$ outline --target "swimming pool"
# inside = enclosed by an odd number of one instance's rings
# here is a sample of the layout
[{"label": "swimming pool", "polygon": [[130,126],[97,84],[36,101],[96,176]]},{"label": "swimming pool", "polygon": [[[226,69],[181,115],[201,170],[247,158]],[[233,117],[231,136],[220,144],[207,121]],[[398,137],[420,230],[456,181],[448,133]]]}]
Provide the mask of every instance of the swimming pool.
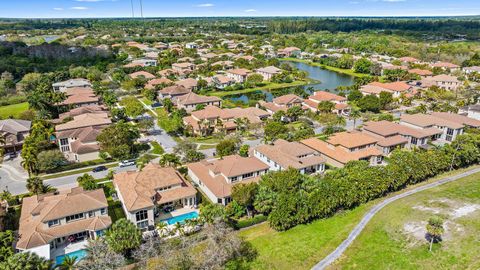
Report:
[{"label": "swimming pool", "polygon": [[59,256],[56,257],[56,265],[58,265],[62,264],[66,256],[67,257],[77,257],[77,262],[85,257],[87,254],[86,250],[82,249],[79,250]]},{"label": "swimming pool", "polygon": [[185,220],[198,218],[199,217],[198,213],[194,211],[195,212],[191,212],[187,213],[177,216],[162,220],[161,221],[165,222],[169,225],[172,225],[178,223],[184,224]]}]

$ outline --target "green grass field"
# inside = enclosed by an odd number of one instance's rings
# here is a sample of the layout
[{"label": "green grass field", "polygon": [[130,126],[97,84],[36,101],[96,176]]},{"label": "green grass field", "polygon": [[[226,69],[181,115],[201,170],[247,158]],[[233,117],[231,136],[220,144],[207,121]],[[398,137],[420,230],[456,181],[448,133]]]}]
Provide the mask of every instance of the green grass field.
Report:
[{"label": "green grass field", "polygon": [[23,102],[25,103],[22,103],[10,105],[0,107],[0,118],[3,119],[8,118],[12,116],[14,118],[18,118],[22,112],[23,112],[29,109],[27,108],[29,107],[27,102]]},{"label": "green grass field", "polygon": [[226,96],[234,95],[251,93],[256,91],[263,90],[267,91],[284,88],[305,85],[309,83],[309,81],[295,81],[291,83],[268,83],[267,85],[259,87],[249,88],[239,90],[227,91],[212,91],[205,94],[212,96],[216,96],[222,98]]},{"label": "green grass field", "polygon": [[[347,250],[347,259],[342,260],[334,269],[434,269],[426,265],[433,262],[440,269],[469,269],[464,267],[454,267],[464,262],[464,266],[476,259],[480,264],[480,254],[471,249],[476,247],[478,252],[478,244],[480,240],[480,214],[477,213],[476,219],[465,221],[473,226],[473,233],[464,246],[457,246],[451,250],[442,251],[443,259],[437,262],[435,258],[431,258],[424,262],[425,256],[430,256],[425,243],[413,250],[406,250],[407,242],[392,242],[399,238],[399,227],[385,228],[382,222],[391,222],[395,220],[407,219],[411,208],[404,206],[419,200],[426,200],[434,198],[460,198],[464,197],[480,204],[480,173],[435,189],[429,190],[401,200],[384,209],[378,214],[381,219],[374,218],[371,224],[380,224],[372,227],[369,223],[367,233],[362,233],[355,243],[353,247]],[[277,232],[269,228],[267,223],[239,232],[239,234],[252,244],[258,250],[258,256],[250,265],[252,269],[309,269],[335,249],[348,235],[371,206],[385,199],[380,198],[357,208],[337,214],[332,217],[315,221],[310,224],[297,226],[285,232]],[[460,173],[463,169],[436,177],[416,186],[424,185],[445,176]],[[424,219],[430,216],[421,213]],[[390,233],[394,233],[393,238],[388,237]],[[477,265],[470,269],[478,269],[479,265]],[[398,258],[399,264],[393,264]],[[357,241],[365,238],[363,242]],[[408,265],[402,264],[409,261]],[[404,192],[414,186],[400,192]],[[446,254],[451,251],[451,255]]]},{"label": "green grass field", "polygon": [[[419,193],[395,202],[383,209],[368,225],[340,260],[329,269],[480,269],[480,177],[479,173],[445,185]],[[437,214],[442,216],[446,223],[443,243],[434,244],[433,252],[428,251],[428,242],[422,238],[424,232],[415,233],[410,228],[416,223],[418,229],[424,229],[424,222],[434,215],[433,211],[441,211]],[[455,215],[475,205],[479,208],[469,213],[459,217]]]}]

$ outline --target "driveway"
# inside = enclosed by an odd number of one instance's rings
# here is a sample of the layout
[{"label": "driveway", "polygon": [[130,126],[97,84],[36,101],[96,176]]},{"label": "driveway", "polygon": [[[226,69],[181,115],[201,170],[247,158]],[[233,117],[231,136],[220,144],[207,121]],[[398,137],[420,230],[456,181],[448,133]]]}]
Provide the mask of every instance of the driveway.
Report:
[{"label": "driveway", "polygon": [[475,168],[463,173],[457,175],[446,177],[434,182],[421,186],[412,189],[402,193],[396,195],[386,199],[372,207],[364,216],[362,219],[357,225],[351,232],[347,238],[331,253],[321,261],[311,269],[320,270],[324,269],[338,259],[353,242],[356,238],[363,230],[370,220],[381,210],[386,206],[393,202],[416,193],[430,189],[447,183],[452,182],[473,174],[480,172],[480,168]]}]

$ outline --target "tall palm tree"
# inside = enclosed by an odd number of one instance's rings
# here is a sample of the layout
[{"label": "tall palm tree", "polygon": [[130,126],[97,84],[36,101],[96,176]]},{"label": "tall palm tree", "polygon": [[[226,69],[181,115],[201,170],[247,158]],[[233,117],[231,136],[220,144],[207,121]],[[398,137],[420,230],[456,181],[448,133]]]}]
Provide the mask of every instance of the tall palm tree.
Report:
[{"label": "tall palm tree", "polygon": [[75,256],[69,257],[71,256],[65,256],[63,262],[54,268],[64,270],[71,270],[75,269],[75,265],[77,261],[78,258]]},{"label": "tall palm tree", "polygon": [[180,236],[184,235],[185,231],[182,224],[178,222],[174,225],[174,227],[175,231],[179,233],[179,237]]},{"label": "tall palm tree", "polygon": [[23,160],[21,162],[22,167],[27,171],[29,176],[30,176],[36,171],[37,167],[37,159],[33,152],[28,149],[29,147],[25,148],[27,149],[22,149],[26,152],[22,152],[22,156]]},{"label": "tall palm tree", "polygon": [[350,113],[350,116],[353,120],[353,129],[357,128],[356,127],[356,121],[361,115],[359,110],[357,109],[352,109]]},{"label": "tall palm tree", "polygon": [[160,235],[161,236],[165,236],[167,232],[167,225],[168,227],[167,223],[160,221],[162,222],[157,223],[156,228],[158,231]]}]

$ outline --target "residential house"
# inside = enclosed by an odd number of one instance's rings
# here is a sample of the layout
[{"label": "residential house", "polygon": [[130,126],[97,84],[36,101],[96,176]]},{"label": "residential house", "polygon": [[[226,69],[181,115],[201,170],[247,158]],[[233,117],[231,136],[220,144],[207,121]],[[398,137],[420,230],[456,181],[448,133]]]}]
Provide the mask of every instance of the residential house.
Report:
[{"label": "residential house", "polygon": [[462,124],[464,127],[473,128],[477,129],[480,128],[480,120],[473,119],[466,116],[454,113],[442,112],[432,112],[431,115],[435,117],[443,119],[449,121]]},{"label": "residential house", "polygon": [[88,113],[79,115],[73,117],[71,121],[55,126],[57,143],[61,152],[62,152],[69,161],[81,162],[98,159],[99,152],[100,148],[96,138],[99,134],[101,130],[111,124],[111,120],[109,118],[107,113]]},{"label": "residential house", "polygon": [[210,106],[209,105],[220,107],[221,105],[222,100],[220,98],[213,96],[201,96],[193,92],[189,93],[175,98],[175,102],[176,106],[180,109],[184,109],[189,113],[195,110],[197,106],[198,105]]},{"label": "residential house", "polygon": [[212,82],[215,87],[219,89],[223,89],[235,83],[235,80],[224,75],[219,74],[212,77]]},{"label": "residential house", "polygon": [[347,98],[342,96],[337,95],[329,92],[323,91],[316,91],[313,95],[309,96],[308,99],[304,100],[303,104],[309,109],[315,112],[318,111],[318,106],[321,102],[326,101],[334,103],[335,106],[332,112],[341,115],[348,115],[350,108],[347,102]]},{"label": "residential house", "polygon": [[73,108],[85,106],[99,106],[100,99],[94,92],[92,88],[81,88],[74,87],[76,88],[69,88],[65,91],[66,99],[57,105],[71,107]]},{"label": "residential house", "polygon": [[172,64],[172,69],[177,72],[184,74],[186,74],[190,73],[195,70],[195,64],[186,62],[182,63],[176,63]]},{"label": "residential house", "polygon": [[406,65],[413,64],[417,64],[421,63],[421,61],[413,57],[402,57],[397,60],[399,60],[403,63],[402,64]]},{"label": "residential house", "polygon": [[289,142],[285,140],[279,139],[272,144],[266,144],[255,147],[253,151],[255,157],[269,165],[271,171],[276,171],[285,170],[292,168],[297,169],[300,173],[305,174],[323,172],[325,169],[325,159],[319,156],[320,154],[308,147],[298,142]]},{"label": "residential house", "polygon": [[185,95],[191,92],[192,91],[188,89],[183,86],[179,85],[173,85],[164,88],[159,91],[158,92],[158,98],[161,99],[169,98],[171,99],[175,98],[179,96]]},{"label": "residential house", "polygon": [[222,70],[229,69],[233,68],[234,64],[234,62],[230,61],[217,61],[219,62],[215,62],[211,64],[212,67],[219,66],[217,67],[221,67]]},{"label": "residential house", "polygon": [[155,75],[152,74],[148,72],[144,71],[139,71],[129,74],[129,77],[133,79],[141,78],[149,80],[155,78]]},{"label": "residential house", "polygon": [[405,82],[398,81],[398,82],[385,83],[377,82],[373,82],[363,86],[360,89],[363,95],[374,95],[379,96],[381,92],[386,92],[391,93],[394,98],[396,98],[400,97],[402,93],[405,94],[411,94],[413,91],[413,86],[410,85]]},{"label": "residential house", "polygon": [[148,67],[156,67],[158,64],[157,57],[158,59],[158,53],[154,52],[149,52],[146,56],[148,57],[141,59],[136,59],[131,62],[131,64],[135,66]]},{"label": "residential house", "polygon": [[155,89],[157,85],[161,85],[166,86],[174,84],[172,83],[174,82],[169,79],[165,78],[159,78],[157,79],[153,79],[148,81],[148,82],[145,86],[146,89]]},{"label": "residential house", "polygon": [[82,88],[91,89],[92,85],[89,80],[81,78],[76,78],[78,79],[72,79],[65,81],[59,82],[52,84],[53,89],[58,92],[65,92],[67,89],[72,88]]},{"label": "residential house", "polygon": [[460,108],[459,113],[468,117],[476,120],[480,120],[480,104],[476,104],[472,105]]},{"label": "residential house", "polygon": [[89,113],[94,114],[98,113],[101,114],[107,113],[108,114],[107,108],[105,106],[101,105],[90,105],[86,106],[83,106],[75,108],[72,109],[67,112],[63,113],[61,113],[57,119],[53,119],[51,122],[55,124],[60,124],[67,121],[71,120],[76,116]]},{"label": "residential house", "polygon": [[460,69],[460,66],[457,65],[452,63],[446,62],[437,62],[431,65],[432,68],[439,68],[443,70],[447,70],[452,71],[450,72],[456,71]]},{"label": "residential house", "polygon": [[441,133],[436,134],[432,139],[435,140],[441,140],[441,142],[451,142],[455,139],[457,135],[463,134],[464,124],[441,118],[437,116],[426,114],[416,114],[410,115],[406,114],[401,116],[400,124],[421,130],[427,131],[433,128],[441,130]]},{"label": "residential house", "polygon": [[283,49],[278,50],[277,55],[280,57],[296,57],[300,56],[302,50],[296,47],[288,47]]},{"label": "residential house", "polygon": [[22,146],[25,139],[29,134],[31,126],[31,121],[16,119],[6,119],[4,120],[0,120],[0,135],[5,139],[5,143],[0,144],[0,147],[4,149],[4,153],[16,152],[22,149]]},{"label": "residential house", "polygon": [[273,99],[272,102],[259,101],[259,105],[264,108],[265,108],[266,111],[272,115],[276,112],[279,111],[285,111],[285,112],[290,108],[296,106],[302,107],[303,99],[293,94],[287,94]]},{"label": "residential house", "polygon": [[426,88],[428,87],[435,86],[448,90],[454,91],[458,89],[461,85],[461,81],[459,81],[457,77],[449,75],[448,75],[443,74],[435,76],[421,79],[421,86]]},{"label": "residential house", "polygon": [[463,68],[463,72],[468,75],[471,74],[475,73],[479,73],[480,75],[480,66],[473,66],[469,67],[465,67]]},{"label": "residential house", "polygon": [[264,81],[270,81],[272,78],[274,76],[281,73],[282,71],[282,70],[274,66],[267,66],[269,67],[260,68],[256,70],[256,74],[257,73],[263,76]]},{"label": "residential house", "polygon": [[80,187],[76,187],[67,191],[37,195],[23,198],[20,218],[19,222],[18,239],[15,248],[23,252],[32,252],[48,260],[55,260],[57,256],[60,256],[77,251],[86,247],[88,239],[95,239],[103,235],[110,226],[112,222],[108,214],[108,202],[102,189],[86,191]]},{"label": "residential house", "polygon": [[332,135],[329,139],[325,141],[315,138],[306,139],[301,141],[301,143],[311,148],[319,153],[325,159],[327,164],[337,167],[342,167],[350,161],[359,160],[364,160],[368,161],[370,165],[378,165],[383,163],[383,153],[376,147],[378,139],[360,132],[340,132]]},{"label": "residential house", "polygon": [[265,174],[269,171],[269,166],[258,159],[254,157],[242,157],[238,155],[231,155],[220,159],[208,160],[204,160],[194,163],[187,164],[189,178],[195,183],[212,202],[226,205],[232,200],[231,197],[232,187],[237,184],[244,183],[259,182],[261,175]]},{"label": "residential house", "polygon": [[190,42],[185,44],[185,48],[190,49],[195,49],[199,48],[199,45],[197,43],[193,42]]},{"label": "residential house", "polygon": [[175,82],[175,86],[176,85],[182,86],[191,91],[192,91],[196,90],[198,85],[198,81],[195,79],[191,78],[187,78],[187,79],[180,80]]},{"label": "residential house", "polygon": [[235,132],[238,128],[237,119],[242,119],[243,122],[247,122],[251,125],[258,125],[262,124],[264,119],[268,118],[271,115],[265,111],[255,107],[241,108],[222,109],[218,107],[209,105],[202,110],[194,111],[190,115],[183,118],[184,123],[187,127],[191,128],[193,133],[197,135],[205,135],[217,132],[223,131],[227,133]]},{"label": "residential house", "polygon": [[418,75],[422,77],[428,77],[433,75],[433,72],[429,70],[419,69],[411,69],[407,71],[411,74],[415,74]]},{"label": "residential house", "polygon": [[157,164],[149,163],[140,171],[130,171],[118,173],[114,175],[113,184],[128,220],[132,221],[139,229],[146,230],[150,226],[154,226],[157,219],[167,216],[162,210],[168,206],[175,208],[192,208],[196,206],[196,189],[187,181],[183,178],[181,174],[171,167],[162,167]]},{"label": "residential house", "polygon": [[248,76],[251,72],[250,70],[241,68],[239,69],[233,69],[227,70],[226,75],[228,77],[232,79],[237,83],[241,83],[245,82]]}]

